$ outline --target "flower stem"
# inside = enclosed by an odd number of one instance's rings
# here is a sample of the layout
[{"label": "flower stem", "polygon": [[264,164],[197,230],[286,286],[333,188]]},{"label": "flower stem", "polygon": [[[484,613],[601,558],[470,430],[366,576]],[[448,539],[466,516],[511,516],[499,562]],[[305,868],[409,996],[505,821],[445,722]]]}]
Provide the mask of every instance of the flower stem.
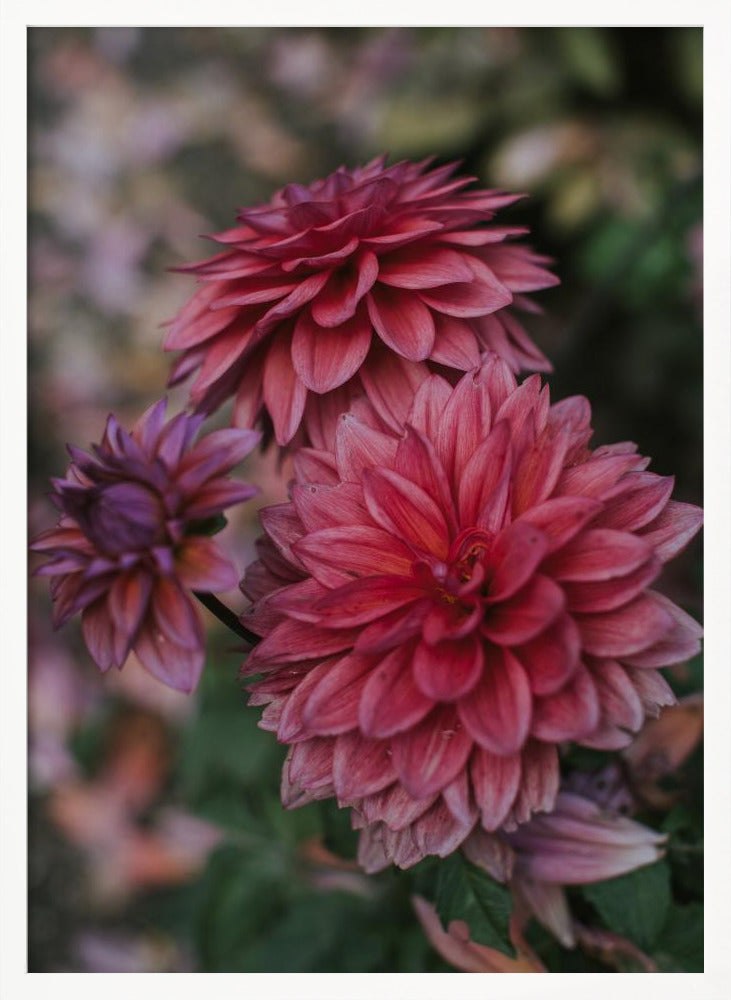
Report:
[{"label": "flower stem", "polygon": [[261,638],[242,625],[235,613],[231,610],[212,594],[194,591],[194,596],[225,626],[252,645],[256,645]]}]

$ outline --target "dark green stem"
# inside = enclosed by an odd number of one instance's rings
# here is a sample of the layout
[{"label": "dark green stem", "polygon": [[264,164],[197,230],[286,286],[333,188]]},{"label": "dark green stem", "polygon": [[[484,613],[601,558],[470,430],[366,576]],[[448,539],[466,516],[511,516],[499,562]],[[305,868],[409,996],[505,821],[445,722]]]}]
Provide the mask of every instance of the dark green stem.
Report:
[{"label": "dark green stem", "polygon": [[213,594],[194,591],[195,597],[225,626],[252,645],[256,645],[260,641],[260,637],[243,626],[237,616]]}]

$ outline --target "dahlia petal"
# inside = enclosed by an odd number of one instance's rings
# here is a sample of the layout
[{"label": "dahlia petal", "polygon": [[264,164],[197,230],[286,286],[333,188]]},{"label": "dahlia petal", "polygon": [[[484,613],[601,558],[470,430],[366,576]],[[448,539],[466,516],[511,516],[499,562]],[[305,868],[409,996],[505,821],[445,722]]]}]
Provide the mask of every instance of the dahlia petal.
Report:
[{"label": "dahlia petal", "polygon": [[302,660],[319,658],[338,653],[352,647],[358,632],[354,630],[335,631],[316,627],[311,624],[294,620],[286,620],[279,625],[255,647],[249,655],[244,667],[244,672],[249,675],[282,663],[295,663]]},{"label": "dahlia petal", "polygon": [[491,834],[479,824],[474,829],[463,845],[463,852],[469,861],[486,871],[494,880],[505,883],[513,876],[514,854],[503,836]]},{"label": "dahlia petal", "polygon": [[205,652],[202,645],[195,649],[185,649],[172,643],[157,629],[144,623],[134,643],[134,650],[144,668],[161,682],[176,690],[189,694],[196,687],[205,662]]},{"label": "dahlia petal", "polygon": [[700,529],[703,518],[703,511],[697,506],[670,500],[660,514],[640,530],[640,537],[653,546],[656,554],[664,563],[682,550]]},{"label": "dahlia petal", "polygon": [[542,289],[560,284],[560,280],[540,264],[549,262],[549,259],[535,254],[528,246],[501,243],[497,246],[483,248],[480,252],[480,257],[506,286],[515,292],[528,292]]},{"label": "dahlia petal", "polygon": [[492,226],[474,230],[454,231],[440,234],[438,238],[439,242],[453,245],[469,247],[480,247],[494,243],[498,243],[509,237],[528,234],[529,228],[522,226]]},{"label": "dahlia petal", "polygon": [[401,647],[388,654],[372,672],[363,690],[359,711],[360,728],[366,736],[383,739],[418,724],[433,706],[433,701],[422,693],[415,684],[411,666],[411,649]]},{"label": "dahlia petal", "polygon": [[362,476],[365,501],[369,511],[378,524],[416,549],[429,552],[440,558],[446,558],[449,545],[447,524],[441,511],[434,501],[420,488],[391,469],[365,469]]},{"label": "dahlia petal", "polygon": [[201,521],[217,515],[227,508],[247,500],[256,495],[258,491],[256,487],[232,480],[218,479],[207,483],[197,491],[192,501],[185,506],[185,518],[189,521]]},{"label": "dahlia petal", "polygon": [[292,499],[298,515],[308,533],[335,526],[355,525],[372,526],[371,521],[364,503],[362,488],[356,483],[342,482],[337,485],[297,484],[292,488]]},{"label": "dahlia petal", "polygon": [[375,285],[366,298],[369,315],[373,326],[383,342],[399,355],[410,361],[417,362],[422,361],[430,356],[434,344],[435,334],[435,326],[431,312],[420,300],[411,293],[391,290]]},{"label": "dahlia petal", "polygon": [[397,445],[396,439],[367,425],[351,414],[344,414],[338,422],[335,440],[335,453],[338,472],[343,481],[359,483],[364,469],[379,466],[390,467],[393,463]]},{"label": "dahlia petal", "polygon": [[602,527],[625,531],[636,531],[652,521],[661,513],[668,501],[674,486],[674,477],[661,477],[649,472],[630,472],[611,490],[604,495],[604,509],[596,522]]},{"label": "dahlia petal", "polygon": [[368,739],[357,732],[351,732],[336,737],[333,759],[333,781],[337,798],[342,803],[381,791],[395,780],[396,774],[385,741]]},{"label": "dahlia petal", "polygon": [[304,415],[304,428],[313,448],[333,452],[337,425],[342,414],[355,409],[356,404],[362,393],[358,380],[354,379],[322,396],[309,392]]},{"label": "dahlia petal", "polygon": [[201,402],[205,392],[232,370],[234,366],[254,342],[253,321],[246,319],[244,321],[234,322],[207,347],[205,358],[191,391],[191,397],[197,402]]},{"label": "dahlia petal", "polygon": [[[186,350],[211,339],[221,332],[239,316],[239,308],[233,307],[229,308],[210,309],[184,325],[175,322],[167,332],[164,339],[164,350]],[[208,294],[211,303],[221,292],[220,283],[212,283],[204,289]]]},{"label": "dahlia petal", "polygon": [[[319,616],[312,610],[317,601],[329,592],[325,587],[311,577],[275,590],[258,602],[255,609],[250,609],[253,613],[253,621],[259,620],[256,611],[260,608],[265,608],[281,615],[290,617],[302,621],[317,622]],[[271,629],[266,629],[265,633],[259,633],[255,627],[256,634],[265,634]],[[252,622],[252,616],[247,619]]]},{"label": "dahlia petal", "polygon": [[519,520],[535,525],[543,530],[550,540],[550,551],[559,550],[580,532],[597,514],[601,509],[601,501],[586,497],[558,497],[546,501],[538,506],[525,511]]},{"label": "dahlia petal", "polygon": [[361,632],[356,643],[356,650],[365,653],[376,653],[385,651],[401,645],[421,633],[424,621],[433,603],[429,598],[404,608],[399,609],[367,626]]},{"label": "dahlia petal", "polygon": [[511,756],[497,755],[478,747],[473,753],[470,772],[474,796],[481,813],[482,825],[487,832],[499,829],[511,809],[519,787],[521,775],[520,753]]},{"label": "dahlia petal", "polygon": [[392,830],[397,832],[411,826],[415,820],[430,808],[436,798],[436,794],[430,798],[422,799],[416,799],[412,796],[398,782],[380,792],[365,797],[358,807],[358,810],[367,824],[382,822]]},{"label": "dahlia petal", "polygon": [[232,419],[233,426],[240,428],[253,428],[263,404],[263,381],[261,368],[257,362],[257,351],[247,358],[247,363],[238,380],[238,390],[235,397]]},{"label": "dahlia petal", "polygon": [[564,427],[557,433],[552,433],[547,427],[533,446],[525,450],[518,460],[514,477],[512,510],[515,517],[546,500],[551,496],[564,465],[569,445],[569,433]]},{"label": "dahlia petal", "polygon": [[554,582],[547,577],[535,574],[527,584],[512,597],[502,603],[491,606],[487,617],[482,627],[484,634],[492,641],[503,646],[521,645],[530,641],[551,625],[565,608],[565,598],[563,592]]},{"label": "dahlia petal", "polygon": [[411,831],[414,842],[421,857],[435,855],[444,858],[455,852],[470,833],[474,823],[474,817],[469,818],[465,824],[455,818],[445,802],[441,798],[413,824]]},{"label": "dahlia petal", "polygon": [[448,481],[443,467],[432,444],[425,435],[407,424],[405,431],[405,435],[398,444],[392,466],[395,471],[424,490],[436,503],[442,512],[450,529],[456,529],[456,513]]},{"label": "dahlia petal", "polygon": [[461,370],[470,370],[479,364],[480,348],[474,330],[468,322],[440,314],[435,314],[434,318],[436,331],[434,343],[430,358],[431,361]]},{"label": "dahlia petal", "polygon": [[115,663],[114,643],[115,629],[107,603],[106,599],[99,599],[84,610],[82,614],[82,633],[88,650],[98,667],[105,672]]},{"label": "dahlia petal", "polygon": [[152,580],[148,573],[133,571],[117,576],[109,590],[108,609],[116,630],[132,640],[148,608],[148,603],[152,587]]},{"label": "dahlia petal", "polygon": [[280,267],[285,274],[289,274],[301,267],[321,268],[333,264],[338,264],[350,257],[358,247],[359,243],[357,237],[352,237],[339,248],[331,252],[307,257],[294,258],[283,262]]},{"label": "dahlia petal", "polygon": [[674,624],[674,619],[653,592],[649,591],[616,611],[585,615],[575,615],[575,620],[580,629],[584,651],[599,657],[624,657],[641,652],[668,635]]},{"label": "dahlia petal", "polygon": [[301,521],[293,504],[289,503],[284,503],[267,506],[260,511],[260,520],[268,536],[274,543],[279,551],[288,562],[298,567],[302,565],[293,551],[294,544],[302,539],[305,532]]},{"label": "dahlia petal", "polygon": [[317,601],[313,609],[318,615],[318,623],[329,628],[340,628],[366,624],[422,597],[424,593],[423,588],[402,577],[383,575],[374,575],[355,580],[336,589]]},{"label": "dahlia petal", "polygon": [[442,790],[442,797],[453,818],[462,826],[473,825],[477,815],[475,805],[472,798],[469,777],[466,769],[461,771],[451,783]]},{"label": "dahlia petal", "polygon": [[566,595],[568,609],[573,613],[595,613],[613,611],[628,603],[644,591],[658,576],[662,567],[659,559],[652,557],[637,569],[622,577],[603,581],[567,583],[563,588]]},{"label": "dahlia petal", "polygon": [[329,452],[310,448],[302,448],[297,450],[294,459],[294,464],[297,481],[303,483],[310,482],[336,485],[339,481],[334,457]]},{"label": "dahlia petal", "polygon": [[388,428],[400,434],[416,390],[429,372],[423,363],[410,362],[385,349],[378,350],[374,344],[368,358],[361,369],[359,375],[369,401]]},{"label": "dahlia petal", "polygon": [[292,743],[310,738],[314,735],[314,731],[310,729],[304,718],[304,710],[310,696],[317,686],[319,682],[327,676],[336,659],[325,659],[308,671],[288,695],[280,715],[277,730],[278,740],[283,743]]},{"label": "dahlia petal", "polygon": [[165,640],[185,650],[197,650],[203,647],[204,640],[201,622],[190,600],[176,581],[164,578],[156,580],[152,595],[152,608],[155,620]]},{"label": "dahlia petal", "polygon": [[625,667],[626,672],[632,682],[641,701],[646,714],[654,717],[658,716],[662,707],[674,705],[678,702],[668,683],[658,671],[651,669],[636,669],[629,667]]},{"label": "dahlia petal", "polygon": [[621,477],[633,468],[636,463],[636,456],[629,454],[612,454],[596,456],[596,453],[587,460],[564,470],[560,477],[555,491],[555,495],[603,498],[609,490],[616,486]]},{"label": "dahlia petal", "polygon": [[436,433],[431,436],[450,482],[459,484],[466,474],[466,469],[478,448],[490,432],[492,411],[490,394],[479,380],[477,372],[467,372],[451,392],[440,412],[434,415],[434,428]]},{"label": "dahlia petal", "polygon": [[465,255],[449,248],[433,245],[428,247],[410,248],[388,255],[381,260],[379,280],[387,285],[403,289],[427,289],[456,282],[473,281],[473,272],[465,260]]},{"label": "dahlia petal", "polygon": [[183,456],[178,467],[177,485],[183,492],[192,493],[200,488],[206,481],[229,472],[251,452],[261,440],[261,434],[255,431],[228,428],[209,433]]},{"label": "dahlia petal", "polygon": [[536,880],[524,875],[518,875],[514,884],[537,920],[566,948],[573,949],[576,945],[576,938],[573,926],[573,920],[565,892],[561,886]]},{"label": "dahlia petal", "polygon": [[291,359],[291,338],[277,338],[272,341],[264,368],[263,389],[263,399],[271,415],[278,444],[285,445],[291,440],[299,426],[304,409],[307,393],[307,389],[294,370]]},{"label": "dahlia petal", "polygon": [[473,637],[459,642],[447,641],[432,645],[422,642],[416,647],[413,664],[414,678],[419,689],[428,697],[436,701],[451,701],[456,700],[467,694],[479,680],[483,666],[483,657],[481,645]]},{"label": "dahlia petal", "polygon": [[643,668],[656,668],[682,662],[696,655],[700,649],[701,627],[695,620],[662,595],[651,591],[653,600],[669,615],[673,622],[672,628],[657,641],[637,652],[623,655],[622,660],[630,665]]},{"label": "dahlia petal", "polygon": [[179,551],[175,565],[175,572],[182,585],[191,590],[199,590],[205,592],[223,591],[235,587],[238,581],[238,575],[232,563],[224,556],[216,542],[212,539],[201,536],[194,536],[185,540]]},{"label": "dahlia petal", "polygon": [[495,565],[489,585],[489,602],[504,601],[512,596],[527,583],[541,562],[548,549],[547,536],[538,528],[525,522],[518,521],[513,523],[499,534],[490,553],[490,562]]},{"label": "dahlia petal", "polygon": [[317,325],[308,313],[302,313],[297,321],[292,341],[292,360],[295,371],[306,387],[315,393],[322,394],[341,386],[358,371],[368,352],[371,340],[371,329],[364,312],[334,328],[325,328]]},{"label": "dahlia petal", "polygon": [[565,686],[549,696],[534,698],[531,734],[538,739],[553,742],[577,739],[587,736],[598,726],[600,719],[600,706],[597,688],[589,672],[584,666],[580,666]]},{"label": "dahlia petal", "polygon": [[511,756],[523,746],[531,726],[531,693],[526,674],[518,660],[509,651],[486,646],[484,668],[481,680],[469,694],[458,702],[459,717],[470,734],[481,747],[497,755]]},{"label": "dahlia petal", "polygon": [[390,233],[373,237],[367,237],[362,240],[363,245],[377,249],[387,247],[391,249],[395,249],[434,233],[438,232],[444,228],[441,222],[413,219],[406,219],[391,227]]},{"label": "dahlia petal", "polygon": [[392,737],[391,744],[393,766],[407,791],[416,798],[424,798],[446,787],[466,764],[473,745],[472,740],[460,722],[456,711],[451,707],[438,707],[417,725]]},{"label": "dahlia petal", "polygon": [[316,579],[328,587],[338,587],[351,581],[354,576],[368,576],[378,573],[385,573],[403,577],[409,576],[414,555],[403,543],[379,528],[356,525],[330,528],[310,533],[294,544],[294,551],[301,562]]},{"label": "dahlia petal", "polygon": [[562,581],[601,581],[624,576],[637,569],[652,556],[652,548],[646,541],[628,532],[605,529],[588,529],[565,545],[547,561],[544,568],[554,579]]},{"label": "dahlia petal", "polygon": [[279,300],[256,322],[256,336],[260,338],[273,331],[276,326],[284,319],[296,313],[317,296],[328,280],[329,272],[326,270],[308,277],[293,286],[293,290],[286,297]]},{"label": "dahlia petal", "polygon": [[336,327],[353,316],[360,301],[374,285],[377,279],[379,266],[377,256],[370,251],[366,251],[355,257],[350,268],[339,268],[331,274],[327,284],[314,300],[311,309],[313,319],[322,327]]},{"label": "dahlia petal", "polygon": [[314,738],[295,744],[288,753],[288,762],[285,762],[285,770],[292,785],[300,787],[309,791],[314,791],[329,787],[332,795],[332,774],[334,758],[335,740],[331,738]]},{"label": "dahlia petal", "polygon": [[511,464],[511,445],[509,428],[506,422],[497,423],[465,464],[459,483],[458,504],[460,524],[466,527],[473,525],[486,516],[485,507],[491,499],[502,477]]},{"label": "dahlia petal", "polygon": [[581,650],[581,638],[577,627],[569,615],[564,614],[551,626],[530,642],[515,648],[514,652],[526,671],[532,692],[537,696],[553,694],[566,683],[579,665]]},{"label": "dahlia petal", "polygon": [[406,423],[420,432],[432,443],[436,442],[442,417],[451,396],[452,391],[448,382],[440,376],[434,375],[427,375],[413,393],[413,401],[406,416]]},{"label": "dahlia petal", "polygon": [[512,295],[510,291],[496,276],[492,270],[474,257],[465,254],[464,259],[473,274],[472,280],[441,286],[427,291],[423,290],[419,292],[421,299],[429,306],[439,312],[459,318],[466,318],[480,316],[494,312],[511,303]]},{"label": "dahlia petal", "polygon": [[638,732],[645,720],[644,708],[632,681],[621,665],[612,661],[603,660],[595,662],[592,666],[592,675],[598,690],[603,721],[632,732]]},{"label": "dahlia petal", "polygon": [[558,792],[560,775],[557,749],[555,745],[532,739],[526,743],[521,755],[521,781],[511,815],[514,822],[523,823],[535,812],[549,812],[553,809]]}]

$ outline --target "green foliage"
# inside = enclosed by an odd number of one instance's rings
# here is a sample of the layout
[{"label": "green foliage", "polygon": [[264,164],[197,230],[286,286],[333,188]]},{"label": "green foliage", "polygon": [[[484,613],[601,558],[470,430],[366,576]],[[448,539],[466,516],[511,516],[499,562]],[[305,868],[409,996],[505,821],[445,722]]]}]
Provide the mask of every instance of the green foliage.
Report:
[{"label": "green foliage", "polygon": [[655,943],[666,922],[671,902],[670,869],[664,860],[619,877],[583,887],[583,896],[594,906],[607,928],[628,938],[644,950],[649,950]]},{"label": "green foliage", "polygon": [[703,972],[704,948],[703,931],[704,927],[703,906],[700,902],[686,905],[673,905],[669,912],[667,920],[656,942],[653,955],[661,970],[665,972]]},{"label": "green foliage", "polygon": [[471,940],[492,947],[514,958],[516,952],[510,940],[509,925],[512,904],[509,890],[494,880],[485,872],[467,860],[459,851],[438,863],[434,893],[434,902],[441,921],[446,928],[452,920],[463,920],[469,925]]}]

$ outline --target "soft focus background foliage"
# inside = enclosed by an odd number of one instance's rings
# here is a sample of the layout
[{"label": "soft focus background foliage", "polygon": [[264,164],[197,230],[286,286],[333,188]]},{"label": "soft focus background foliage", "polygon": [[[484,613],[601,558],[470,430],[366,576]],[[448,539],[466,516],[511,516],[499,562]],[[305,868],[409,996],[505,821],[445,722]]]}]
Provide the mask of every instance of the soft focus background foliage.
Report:
[{"label": "soft focus background foliage", "polygon": [[[458,158],[486,185],[531,193],[510,212],[510,221],[531,225],[535,247],[556,257],[562,287],[537,296],[547,313],[533,318],[532,333],[558,369],[551,379],[553,398],[584,392],[595,408],[596,443],[635,439],[657,472],[677,474],[676,499],[701,503],[702,324],[701,135],[702,34],[700,29],[504,28],[280,29],[119,28],[30,30],[30,532],[54,522],[45,494],[47,478],[65,469],[64,444],[97,441],[110,408],[129,424],[163,389],[168,369],[160,328],[190,293],[192,284],[165,269],[211,252],[197,237],[231,225],[235,207],[257,202],[288,181],[306,181],[389,150],[392,158]],[[210,660],[197,696],[190,699],[157,685],[132,658],[123,672],[102,681],[83,647],[76,622],[54,636],[44,581],[33,582],[30,603],[30,971],[445,971],[450,968],[429,946],[410,905],[411,880],[391,873],[366,880],[349,860],[353,842],[346,819],[328,804],[284,814],[277,801],[282,749],[256,726],[258,711],[244,708],[232,638],[211,624]],[[650,822],[671,831],[671,847],[655,895],[654,920],[635,926],[616,900],[631,898],[631,885],[574,894],[574,911],[629,937],[666,971],[702,968],[702,763],[697,750],[670,784]],[[668,568],[663,589],[696,616],[701,616],[700,545]],[[554,971],[605,971],[617,965],[605,956],[564,952],[534,926],[528,939]],[[242,570],[254,551],[256,502],[234,514],[224,536]],[[245,477],[262,485],[261,504],[283,499],[287,476],[271,455],[249,459]],[[670,678],[680,695],[701,689],[701,663],[693,662]],[[572,763],[596,769],[596,756],[584,751]],[[228,603],[241,610],[244,598],[234,591]]]}]

